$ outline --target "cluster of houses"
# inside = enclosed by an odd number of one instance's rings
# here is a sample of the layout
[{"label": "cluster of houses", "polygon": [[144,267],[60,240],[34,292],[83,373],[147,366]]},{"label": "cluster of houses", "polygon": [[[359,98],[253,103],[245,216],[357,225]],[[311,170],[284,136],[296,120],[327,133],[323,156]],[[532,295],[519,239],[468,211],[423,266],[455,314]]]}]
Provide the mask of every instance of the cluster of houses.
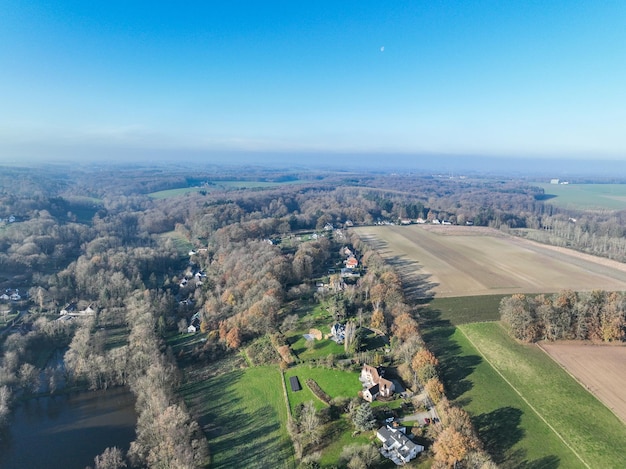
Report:
[{"label": "cluster of houses", "polygon": [[[398,465],[404,465],[416,457],[420,453],[424,451],[424,447],[413,442],[406,434],[406,428],[399,425],[389,419],[386,425],[379,428],[376,435],[378,439],[382,442],[381,454],[385,457],[390,459]],[[363,386],[362,396],[364,400],[371,402],[379,397],[386,398],[393,396],[395,388],[393,381],[384,378],[385,371],[383,367],[374,367],[364,363],[359,379]]]},{"label": "cluster of houses", "polygon": [[5,301],[19,301],[23,298],[22,297],[19,293],[19,289],[6,289],[4,293],[0,296],[0,300]]},{"label": "cluster of houses", "polygon": [[206,272],[199,270],[193,273],[186,274],[183,278],[179,283],[179,288],[183,288],[189,285],[190,281],[195,281],[195,286],[199,286],[203,285],[203,280],[206,276]]},{"label": "cluster of houses", "polygon": [[10,217],[4,218],[0,218],[0,223],[13,223],[16,221],[16,217],[12,215],[8,216]]},{"label": "cluster of houses", "polygon": [[342,251],[343,255],[347,257],[345,261],[344,260],[345,267],[341,269],[341,278],[347,278],[360,277],[360,273],[356,270],[359,266],[359,262],[354,252],[348,247],[344,247]]}]

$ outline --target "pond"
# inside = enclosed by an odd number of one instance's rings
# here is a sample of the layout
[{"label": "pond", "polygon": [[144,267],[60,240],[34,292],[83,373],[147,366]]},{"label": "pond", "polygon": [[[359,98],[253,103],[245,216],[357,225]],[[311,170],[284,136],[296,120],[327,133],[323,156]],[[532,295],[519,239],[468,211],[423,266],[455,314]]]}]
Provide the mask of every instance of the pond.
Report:
[{"label": "pond", "polygon": [[94,456],[101,454],[107,447],[117,446],[126,452],[135,436],[136,415],[134,409],[135,398],[127,388],[114,388],[106,391],[84,392],[29,400],[14,409],[9,429],[0,436],[0,469],[44,468],[49,469],[83,469],[87,466],[94,466]]}]

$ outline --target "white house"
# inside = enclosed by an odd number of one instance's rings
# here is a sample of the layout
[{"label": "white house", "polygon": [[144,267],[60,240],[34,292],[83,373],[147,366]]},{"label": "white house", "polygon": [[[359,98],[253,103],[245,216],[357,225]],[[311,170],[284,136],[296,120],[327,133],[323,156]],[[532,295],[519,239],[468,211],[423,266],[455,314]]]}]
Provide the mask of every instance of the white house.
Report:
[{"label": "white house", "polygon": [[371,402],[376,399],[378,395],[387,398],[393,395],[395,387],[393,382],[384,378],[384,369],[381,367],[377,368],[366,364],[364,364],[359,378],[363,385],[363,397],[366,401]]},{"label": "white house", "polygon": [[405,433],[406,429],[403,427],[397,428],[393,428],[389,426],[383,426],[377,430],[377,438],[384,444],[380,452],[386,457],[393,460],[397,464],[405,464],[412,460],[420,453],[424,451],[424,447],[415,443],[409,439]]}]

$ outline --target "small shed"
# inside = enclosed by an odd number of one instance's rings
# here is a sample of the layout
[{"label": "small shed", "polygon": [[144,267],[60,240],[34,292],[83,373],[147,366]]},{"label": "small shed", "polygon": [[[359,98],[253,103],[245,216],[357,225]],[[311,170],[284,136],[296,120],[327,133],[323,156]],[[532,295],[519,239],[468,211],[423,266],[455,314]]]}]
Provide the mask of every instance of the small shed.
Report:
[{"label": "small shed", "polygon": [[301,390],[302,389],[298,378],[297,376],[293,376],[291,377],[290,378],[290,385],[293,392],[296,392]]}]

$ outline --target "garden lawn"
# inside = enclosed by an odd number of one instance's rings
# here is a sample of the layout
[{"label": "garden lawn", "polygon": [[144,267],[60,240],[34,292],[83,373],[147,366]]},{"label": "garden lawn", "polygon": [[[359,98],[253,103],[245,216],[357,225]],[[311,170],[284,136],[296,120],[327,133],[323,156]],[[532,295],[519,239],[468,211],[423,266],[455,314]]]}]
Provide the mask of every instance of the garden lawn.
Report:
[{"label": "garden lawn", "polygon": [[[484,361],[478,364],[469,378],[473,384],[472,390],[459,398],[471,400],[468,406],[483,433],[502,433],[516,429],[498,428],[498,424],[508,426],[517,416],[520,420],[520,443],[528,440],[527,455],[534,455],[540,449],[550,448],[551,455],[559,458],[560,467],[584,467],[583,463],[574,455],[574,451],[592,468],[612,468],[623,467],[626,444],[626,426],[599,401],[569,375],[547,355],[536,346],[520,344],[512,339],[499,323],[478,323],[459,326],[465,338],[455,335],[457,343],[471,354],[472,345],[510,382],[510,386]],[[514,387],[569,445],[569,449],[562,443],[560,449],[554,432],[548,429],[548,425],[522,402],[514,403],[511,399],[517,395],[510,393]],[[489,404],[480,397],[481,392],[488,396],[489,401],[498,402],[498,406],[483,417],[475,414],[479,406]]]},{"label": "garden lawn", "polygon": [[[306,383],[306,379],[311,378],[315,380],[324,392],[325,391],[331,398],[342,397],[350,398],[356,397],[361,389],[361,385],[358,379],[360,373],[349,371],[342,371],[333,369],[321,368],[311,368],[305,365],[301,365],[290,369],[285,372],[285,379],[290,407],[292,411],[297,405],[312,400],[315,406],[319,409],[325,406],[309,389]],[[302,389],[301,391],[293,392],[290,387],[288,379],[292,376],[297,376],[300,382]]]},{"label": "garden lawn", "polygon": [[[312,347],[307,347],[307,341],[302,334],[308,333],[308,330],[302,331],[300,333],[289,338],[291,348],[300,360],[309,360],[319,358],[324,358],[331,354],[336,355],[345,353],[344,346],[338,344],[334,341],[329,339],[315,340],[314,339]],[[324,333],[323,328],[322,331]]]},{"label": "garden lawn", "polygon": [[243,467],[248,468],[296,468],[292,444],[286,429],[288,417],[279,368],[274,366],[265,366],[238,370],[195,383],[184,385],[181,391],[193,415],[197,418],[209,441],[209,448],[212,460],[211,468]]}]

